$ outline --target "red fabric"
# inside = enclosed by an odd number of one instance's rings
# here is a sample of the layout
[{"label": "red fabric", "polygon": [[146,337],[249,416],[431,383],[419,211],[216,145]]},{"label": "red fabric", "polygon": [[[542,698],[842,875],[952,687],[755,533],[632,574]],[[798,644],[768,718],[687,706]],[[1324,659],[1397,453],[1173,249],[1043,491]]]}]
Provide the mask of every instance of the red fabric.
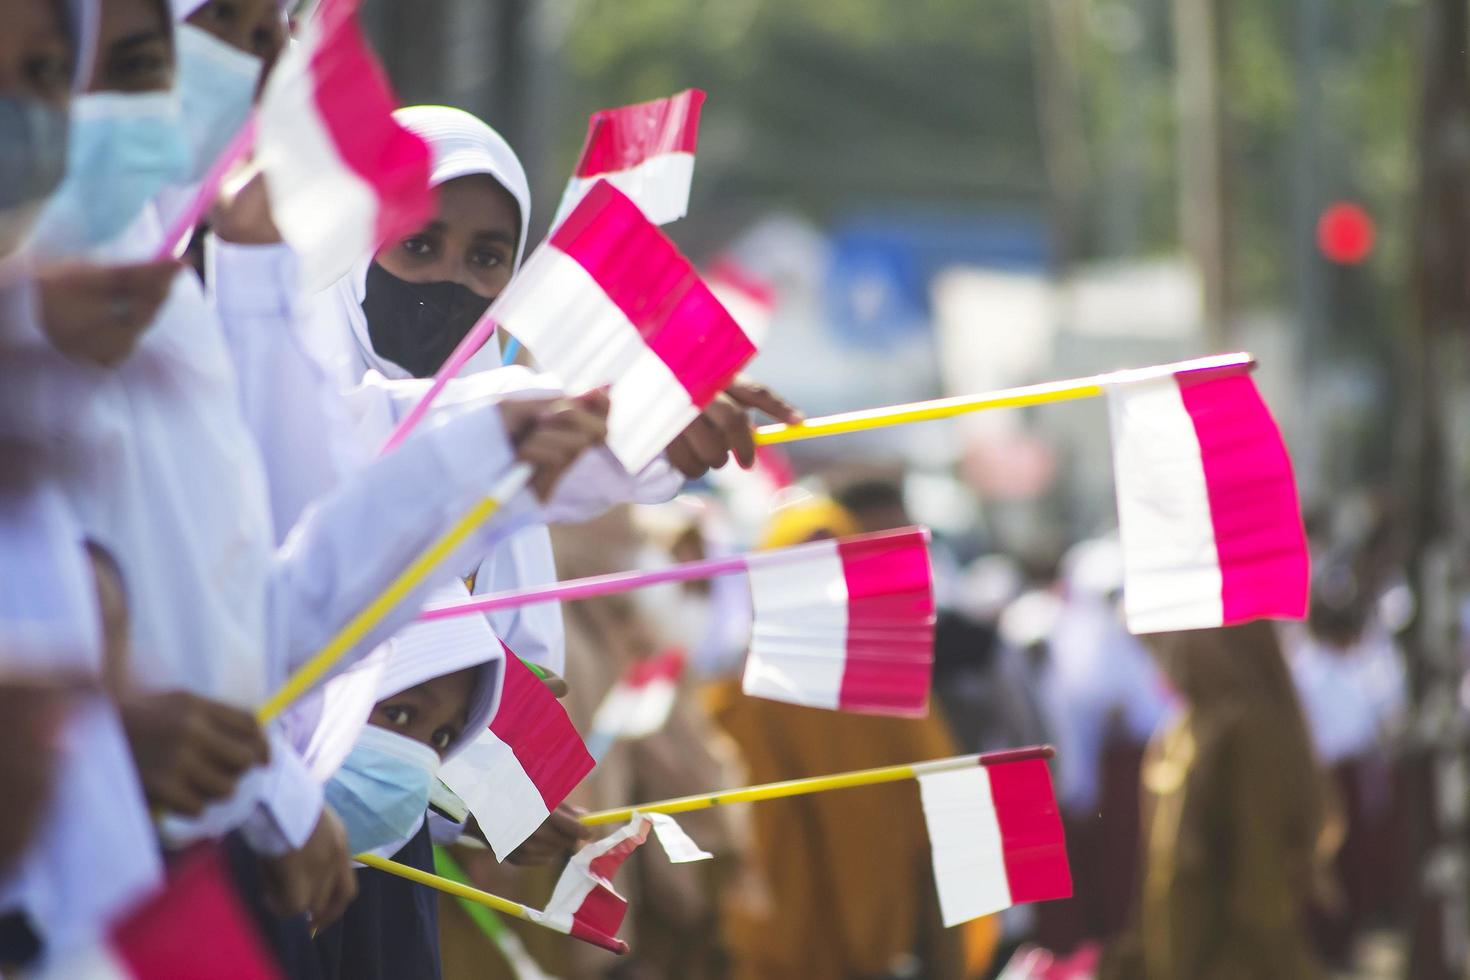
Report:
[{"label": "red fabric", "polygon": [[627,196],[605,181],[598,181],[553,234],[548,242],[580,264],[638,331],[652,351],[670,368],[696,407],[704,408],[755,354],[755,347],[697,274],[692,265]]},{"label": "red fabric", "polygon": [[111,948],[135,980],[276,980],[281,977],[234,890],[217,847],[208,844],[181,862],[163,890],[129,915],[112,930]]},{"label": "red fabric", "polygon": [[668,98],[595,112],[589,119],[588,134],[575,171],[577,177],[586,178],[630,169],[654,156],[680,152],[693,154],[696,150],[701,108],[706,96],[702,90],[690,89]]},{"label": "red fabric", "polygon": [[379,202],[375,225],[377,241],[384,242],[416,230],[436,212],[435,194],[429,186],[431,155],[426,142],[397,124],[391,116],[398,103],[384,73],[361,30],[356,14],[361,0],[329,0],[317,14],[317,46],[310,60],[315,89],[314,98],[318,111],[342,160],[374,189]]},{"label": "red fabric", "polygon": [[507,649],[505,679],[500,703],[489,728],[511,750],[522,768],[539,790],[548,811],[554,810],[595,765],[582,740],[564,709],[544,683],[517,657]]},{"label": "red fabric", "polygon": [[911,527],[837,542],[848,593],[848,619],[846,661],[838,706],[847,710],[904,716],[923,716],[927,711],[932,675],[935,613],[927,531]]},{"label": "red fabric", "polygon": [[1189,413],[1199,441],[1222,581],[1223,626],[1264,618],[1305,618],[1309,591],[1309,558],[1291,462],[1278,428],[1248,374],[1240,373],[1201,380],[1182,375],[1178,380],[1184,406]]},{"label": "red fabric", "polygon": [[987,766],[1004,853],[1005,866],[1013,904],[1018,904],[1071,897],[1072,883],[1063,828],[1046,761],[1041,758]]},{"label": "red fabric", "polygon": [[629,688],[643,688],[655,682],[664,680],[675,681],[682,675],[685,664],[685,655],[681,649],[671,648],[655,656],[635,661],[628,669],[622,681],[622,686]]}]

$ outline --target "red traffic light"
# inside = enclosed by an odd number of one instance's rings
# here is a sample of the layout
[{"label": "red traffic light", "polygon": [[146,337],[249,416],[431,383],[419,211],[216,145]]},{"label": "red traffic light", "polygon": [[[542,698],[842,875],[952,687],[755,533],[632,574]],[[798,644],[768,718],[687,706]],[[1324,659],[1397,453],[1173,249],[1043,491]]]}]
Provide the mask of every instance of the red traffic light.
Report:
[{"label": "red traffic light", "polygon": [[1317,238],[1319,249],[1328,260],[1342,265],[1355,265],[1361,263],[1371,254],[1376,232],[1374,222],[1365,209],[1355,203],[1339,202],[1331,205],[1322,212],[1317,225]]}]

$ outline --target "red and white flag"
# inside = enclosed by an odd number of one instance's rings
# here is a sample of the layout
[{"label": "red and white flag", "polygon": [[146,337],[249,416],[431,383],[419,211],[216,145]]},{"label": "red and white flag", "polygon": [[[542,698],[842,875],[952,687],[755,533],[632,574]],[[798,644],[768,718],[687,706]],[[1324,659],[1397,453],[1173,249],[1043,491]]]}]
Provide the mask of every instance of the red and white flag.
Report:
[{"label": "red and white flag", "polygon": [[566,391],[583,391],[609,384],[611,405],[607,445],[629,472],[639,472],[675,438],[754,355],[756,347],[696,273],[691,264],[624,194],[600,180],[530,259],[487,313],[529,348],[541,367],[558,377]]},{"label": "red and white flag", "polygon": [[182,860],[163,889],[113,926],[104,945],[59,957],[32,980],[277,980],[281,975],[236,892],[218,848],[208,844]]},{"label": "red and white flag", "polygon": [[603,699],[592,719],[590,738],[609,744],[621,740],[647,737],[661,730],[669,717],[676,698],[679,680],[685,667],[685,657],[682,650],[672,648],[662,653],[633,663]]},{"label": "red and white flag", "polygon": [[442,766],[439,777],[467,805],[498,859],[503,860],[538,828],[595,765],[567,713],[543,682],[514,655],[505,657],[505,677],[500,703],[488,729],[474,742]]},{"label": "red and white flag", "polygon": [[1037,757],[1006,761],[1003,753],[993,753],[974,767],[927,773],[916,767],[930,843],[941,915],[947,927],[1023,903],[1071,897],[1072,883],[1062,824],[1046,761]]},{"label": "red and white flag", "polygon": [[1107,387],[1125,579],[1125,609],[1129,630],[1138,633],[1217,627],[1262,618],[1302,618],[1306,614],[1309,584],[1309,558],[1291,462],[1279,430],[1247,372],[1248,364],[1221,369],[1205,369]]},{"label": "red and white flag", "polygon": [[665,99],[597,111],[589,119],[587,136],[573,176],[568,184],[551,227],[559,226],[600,178],[607,180],[628,196],[654,224],[663,224],[682,218],[687,213],[704,91],[690,89]]},{"label": "red and white flag", "polygon": [[434,214],[434,194],[429,186],[430,152],[423,140],[394,121],[395,96],[356,19],[360,0],[324,0],[315,15],[308,19],[297,41],[287,48],[269,75],[258,106],[255,140],[256,161],[263,169],[275,224],[301,260],[304,290],[317,292],[347,272],[352,264],[384,242],[414,230]]},{"label": "red and white flag", "polygon": [[682,863],[710,859],[712,855],[700,849],[669,815],[637,813],[624,828],[601,840],[586,845],[574,855],[556,885],[544,911],[534,914],[537,920],[564,933],[592,942],[598,942],[599,938],[615,936],[625,917],[628,902],[613,888],[612,879],[629,855],[646,841],[650,831],[654,831],[671,862]]},{"label": "red and white flag", "polygon": [[742,688],[746,694],[801,705],[888,715],[921,716],[926,712],[932,671],[935,615],[927,529],[910,528],[841,540],[823,541],[765,554],[747,556],[754,622]]}]

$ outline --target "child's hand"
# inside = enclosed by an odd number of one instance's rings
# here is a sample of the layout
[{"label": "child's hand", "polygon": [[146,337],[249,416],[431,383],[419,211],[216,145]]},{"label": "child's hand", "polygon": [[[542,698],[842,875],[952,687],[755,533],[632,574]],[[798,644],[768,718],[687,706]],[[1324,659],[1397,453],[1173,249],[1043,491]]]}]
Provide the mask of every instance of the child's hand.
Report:
[{"label": "child's hand", "polygon": [[345,829],[340,819],[329,806],[324,805],[317,825],[301,849],[263,860],[267,884],[267,902],[278,917],[287,918],[307,913],[314,929],[321,929],[338,919],[356,896],[357,882],[352,866]]},{"label": "child's hand", "polygon": [[607,433],[608,398],[604,391],[599,390],[574,398],[564,399],[509,400],[501,403],[501,412],[518,459],[531,464],[535,471],[531,483],[532,490],[542,502],[548,500],[558,480],[583,452],[605,440]]},{"label": "child's hand", "polygon": [[121,362],[133,351],[139,337],[153,322],[182,266],[172,260],[131,265],[99,266],[70,262],[41,269],[35,277],[40,309],[39,324],[55,348],[70,359],[111,367]]},{"label": "child's hand", "polygon": [[709,469],[723,467],[732,453],[741,467],[749,469],[755,462],[754,427],[748,415],[750,409],[759,410],[781,422],[794,425],[803,421],[803,414],[783,398],[763,385],[738,375],[669,446],[667,451],[670,462],[687,478],[694,479],[704,475]]},{"label": "child's hand", "polygon": [[510,863],[523,866],[539,866],[548,865],[564,858],[576,849],[577,845],[593,836],[593,829],[581,823],[580,816],[585,810],[564,803],[558,806],[538,829],[507,858]]},{"label": "child's hand", "polygon": [[251,768],[268,762],[270,746],[251,713],[182,691],[124,697],[117,705],[146,797],[152,806],[186,816],[196,816],[210,803],[230,797],[240,777]]}]

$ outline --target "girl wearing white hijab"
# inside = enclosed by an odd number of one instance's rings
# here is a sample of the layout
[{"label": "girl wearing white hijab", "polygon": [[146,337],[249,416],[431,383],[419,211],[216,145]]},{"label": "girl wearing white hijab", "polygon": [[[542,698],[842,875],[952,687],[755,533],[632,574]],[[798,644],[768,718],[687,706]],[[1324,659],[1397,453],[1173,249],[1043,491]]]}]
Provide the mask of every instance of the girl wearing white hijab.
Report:
[{"label": "girl wearing white hijab", "polygon": [[[439,192],[439,214],[422,229],[364,259],[316,301],[310,342],[346,395],[362,453],[373,452],[426,388],[421,380],[433,374],[518,269],[526,249],[531,203],[527,176],[513,150],[496,131],[468,112],[445,106],[413,106],[395,112],[395,120],[427,141],[433,156],[431,182]],[[585,456],[546,507],[548,522],[585,520],[621,502],[661,502],[674,494],[683,480],[662,460],[631,478],[604,449]],[[559,394],[557,381],[519,367],[499,368],[498,346],[490,344],[478,354],[442,394],[435,411],[451,414],[513,393]],[[476,568],[470,568],[477,593],[555,580],[548,532],[540,525],[518,533]],[[557,673],[564,669],[564,636],[559,605],[542,604],[490,614],[489,624],[516,654]]]}]

